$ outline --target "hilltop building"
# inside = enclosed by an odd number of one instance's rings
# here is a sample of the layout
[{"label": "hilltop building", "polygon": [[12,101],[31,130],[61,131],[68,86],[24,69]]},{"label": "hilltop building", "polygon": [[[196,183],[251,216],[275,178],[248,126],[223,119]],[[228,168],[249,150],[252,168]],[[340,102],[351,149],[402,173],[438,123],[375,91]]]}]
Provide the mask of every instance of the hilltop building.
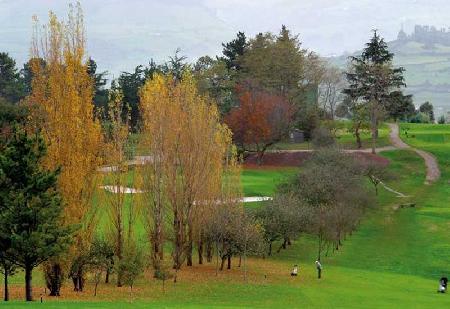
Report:
[{"label": "hilltop building", "polygon": [[403,27],[399,32],[397,37],[397,41],[402,42],[414,41],[417,42],[422,43],[428,46],[432,46],[435,44],[441,44],[446,46],[450,46],[450,28],[446,29],[447,28],[441,28],[439,29],[433,26],[425,25],[415,25],[413,33],[409,35],[404,32]]}]

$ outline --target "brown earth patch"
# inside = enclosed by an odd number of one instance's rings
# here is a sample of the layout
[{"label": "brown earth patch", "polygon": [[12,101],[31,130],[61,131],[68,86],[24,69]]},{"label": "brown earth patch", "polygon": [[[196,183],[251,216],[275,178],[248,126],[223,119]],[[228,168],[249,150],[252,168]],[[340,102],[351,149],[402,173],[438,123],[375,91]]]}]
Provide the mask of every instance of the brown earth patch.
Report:
[{"label": "brown earth patch", "polygon": [[[173,283],[173,277],[166,281],[164,290],[161,281],[154,278],[152,269],[146,269],[143,275],[138,278],[131,294],[129,286],[115,287],[115,275],[113,275],[109,284],[102,282],[98,285],[97,296],[94,296],[94,283],[91,273],[86,278],[85,288],[83,292],[74,292],[70,281],[66,280],[62,288],[60,297],[50,297],[42,282],[34,282],[33,295],[35,301],[40,302],[41,295],[44,303],[63,301],[92,301],[111,302],[122,301],[127,302],[133,300],[149,301],[163,299],[168,296],[178,293],[182,295],[196,295],[199,291],[217,288],[217,284],[244,284],[244,260],[239,268],[239,257],[234,257],[232,263],[232,269],[220,271],[216,274],[216,266],[215,261],[201,265],[195,264],[191,267],[183,266],[177,275],[177,283]],[[252,257],[248,259],[246,264],[247,272],[247,282],[253,287],[261,285],[288,283],[296,285],[315,282],[315,271],[314,264],[300,264],[301,275],[297,278],[291,278],[290,273],[292,265],[287,262]],[[25,294],[23,284],[10,284],[10,294],[11,300],[24,300]],[[170,274],[174,275],[174,270],[170,269]],[[4,292],[0,285],[0,293]]]}]

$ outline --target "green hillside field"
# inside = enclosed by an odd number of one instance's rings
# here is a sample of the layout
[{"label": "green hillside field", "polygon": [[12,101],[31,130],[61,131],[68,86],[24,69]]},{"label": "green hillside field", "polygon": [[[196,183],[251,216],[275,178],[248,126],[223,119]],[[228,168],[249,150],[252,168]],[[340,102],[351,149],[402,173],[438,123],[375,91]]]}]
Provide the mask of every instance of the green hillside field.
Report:
[{"label": "green hillside field", "polygon": [[[431,102],[434,106],[436,116],[445,115],[450,111],[450,47],[442,45],[436,44],[431,48],[427,48],[422,44],[412,41],[403,43],[394,41],[389,43],[390,50],[395,53],[394,64],[405,68],[406,93],[414,95],[414,103],[417,106],[426,101]],[[348,60],[348,56],[343,56],[331,59],[332,62],[344,69]],[[354,55],[358,55],[357,51]]]}]

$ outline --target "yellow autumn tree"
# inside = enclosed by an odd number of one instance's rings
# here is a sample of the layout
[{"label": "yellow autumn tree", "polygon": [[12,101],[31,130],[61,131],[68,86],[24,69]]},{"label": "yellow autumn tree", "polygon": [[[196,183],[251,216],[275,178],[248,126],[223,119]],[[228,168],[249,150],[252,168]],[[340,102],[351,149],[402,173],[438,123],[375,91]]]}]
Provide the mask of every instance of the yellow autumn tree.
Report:
[{"label": "yellow autumn tree", "polygon": [[[125,252],[125,247],[130,247],[133,237],[133,226],[135,219],[136,213],[132,206],[126,207],[126,201],[129,195],[127,191],[130,184],[129,177],[131,170],[128,163],[127,152],[128,141],[130,136],[129,117],[129,109],[123,102],[123,93],[113,86],[109,93],[108,113],[108,120],[105,126],[106,143],[105,148],[107,155],[105,158],[105,162],[108,166],[107,188],[104,192],[106,210],[105,212],[108,216],[107,238],[113,247],[115,256],[118,264],[122,263]],[[119,266],[117,273],[117,286],[121,287],[123,283],[123,274]]]},{"label": "yellow autumn tree", "polygon": [[93,81],[87,73],[85,46],[85,39],[82,10],[79,3],[75,6],[71,6],[67,21],[58,20],[56,15],[50,11],[48,25],[40,26],[36,16],[34,20],[34,27],[31,51],[33,76],[32,85],[32,92],[27,101],[40,107],[34,110],[30,123],[40,127],[48,146],[48,153],[43,164],[50,169],[61,167],[61,173],[58,183],[65,205],[64,216],[62,224],[78,226],[73,245],[66,259],[59,258],[46,266],[46,276],[51,295],[59,295],[64,266],[70,267],[75,289],[83,290],[83,268],[82,257],[89,246],[96,223],[95,216],[96,209],[92,202],[94,193],[98,183],[96,169],[101,163],[100,153],[102,142],[101,125],[95,118],[93,108]]},{"label": "yellow autumn tree", "polygon": [[192,253],[196,230],[195,226],[203,210],[220,196],[222,178],[227,155],[231,146],[231,133],[228,128],[220,123],[217,107],[210,99],[199,94],[193,76],[186,72],[180,82],[176,81],[172,76],[156,75],[144,85],[140,92],[140,101],[143,118],[143,149],[146,149],[151,159],[151,164],[143,170],[143,188],[147,197],[144,204],[147,209],[146,215],[150,229],[149,234],[152,245],[152,256],[154,267],[157,268],[162,257],[162,248],[164,241],[164,216],[171,217],[173,223],[171,231],[173,265],[178,270],[185,261],[192,266]]}]

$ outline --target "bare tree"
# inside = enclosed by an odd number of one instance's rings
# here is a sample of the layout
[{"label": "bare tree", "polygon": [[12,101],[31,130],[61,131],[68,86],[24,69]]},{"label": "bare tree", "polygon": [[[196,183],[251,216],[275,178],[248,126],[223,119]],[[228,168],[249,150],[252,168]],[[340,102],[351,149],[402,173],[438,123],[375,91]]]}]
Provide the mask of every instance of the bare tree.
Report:
[{"label": "bare tree", "polygon": [[303,208],[299,207],[300,202],[294,194],[287,192],[289,193],[280,193],[275,196],[274,200],[256,211],[256,216],[260,221],[264,229],[264,239],[267,244],[267,254],[272,256],[272,245],[274,241],[282,240],[282,244],[278,250],[285,249],[290,242],[297,237],[304,228],[304,223],[305,217],[302,212]]},{"label": "bare tree", "polygon": [[323,251],[330,242],[338,247],[343,237],[354,229],[365,208],[371,204],[370,195],[364,185],[363,175],[359,167],[350,156],[333,147],[334,148],[319,148],[307,162],[301,172],[290,182],[281,187],[281,192],[289,192],[295,195],[298,200],[298,206],[302,208],[305,215],[305,229],[310,233],[316,235],[318,240],[317,257],[320,261]]},{"label": "bare tree", "polygon": [[345,87],[345,77],[343,72],[338,68],[328,63],[324,63],[325,69],[320,81],[318,89],[318,93],[319,103],[321,107],[329,116],[334,121],[336,113],[335,113],[337,105],[342,101],[344,96],[342,92]]}]

